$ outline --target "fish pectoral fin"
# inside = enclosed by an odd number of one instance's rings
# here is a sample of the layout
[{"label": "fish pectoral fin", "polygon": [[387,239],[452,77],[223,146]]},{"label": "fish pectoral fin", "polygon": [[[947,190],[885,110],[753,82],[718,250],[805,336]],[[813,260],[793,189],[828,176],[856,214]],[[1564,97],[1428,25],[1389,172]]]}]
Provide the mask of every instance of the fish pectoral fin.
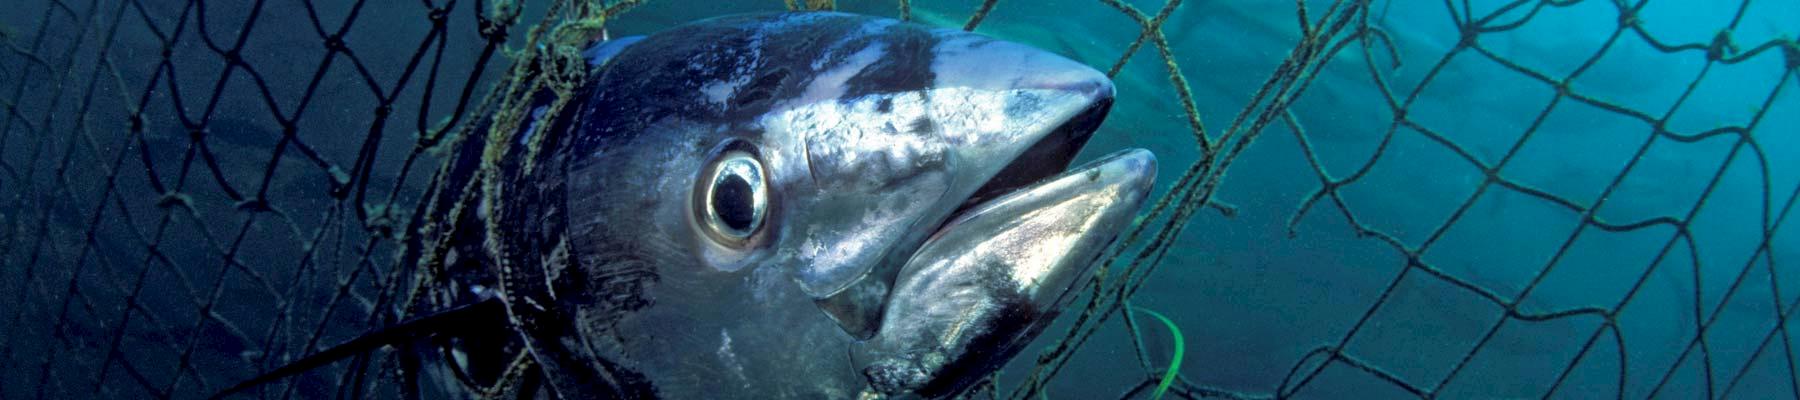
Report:
[{"label": "fish pectoral fin", "polygon": [[506,320],[504,305],[497,297],[423,316],[371,332],[281,366],[273,370],[240,382],[209,397],[209,399],[219,399],[232,394],[330,364],[351,356],[368,352],[384,346],[396,345],[432,335],[472,320]]}]

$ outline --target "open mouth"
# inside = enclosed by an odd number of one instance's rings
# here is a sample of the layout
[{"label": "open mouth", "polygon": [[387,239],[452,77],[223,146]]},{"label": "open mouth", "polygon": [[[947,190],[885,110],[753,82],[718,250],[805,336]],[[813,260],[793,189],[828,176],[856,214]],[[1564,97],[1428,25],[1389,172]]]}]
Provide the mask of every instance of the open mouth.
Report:
[{"label": "open mouth", "polygon": [[1088,278],[1095,262],[1130,223],[1151,189],[1156,170],[1154,156],[1142,149],[1121,150],[1069,170],[1069,163],[1090,138],[1110,106],[1110,96],[1100,97],[1039,139],[974,192],[911,255],[901,268],[886,305],[879,331],[854,349],[852,359],[876,391],[887,393],[912,392],[927,397],[947,396],[961,391],[1015,355],[1038,335]]},{"label": "open mouth", "polygon": [[970,209],[999,197],[1065,172],[1070,163],[1089,140],[1110,111],[1113,99],[1109,93],[1096,98],[1080,111],[1042,137],[1004,167],[960,205],[945,222],[956,219]]}]

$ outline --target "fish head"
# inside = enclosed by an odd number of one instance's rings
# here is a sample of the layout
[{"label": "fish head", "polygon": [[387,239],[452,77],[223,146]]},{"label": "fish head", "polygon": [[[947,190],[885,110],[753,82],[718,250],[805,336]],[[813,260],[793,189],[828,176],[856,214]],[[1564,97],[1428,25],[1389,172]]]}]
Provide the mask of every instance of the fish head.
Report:
[{"label": "fish head", "polygon": [[1131,149],[1065,172],[1111,107],[1114,89],[1105,74],[1051,53],[958,30],[937,29],[883,18],[817,12],[732,16],[694,22],[648,36],[604,43],[597,46],[588,85],[568,111],[556,213],[566,227],[566,263],[547,267],[542,304],[568,320],[558,328],[527,328],[528,347],[557,391],[715,398],[731,392],[747,396],[854,397],[860,393],[954,395],[999,367],[1035,336],[1084,281],[1096,258],[1134,216],[1154,181],[1154,156]]}]

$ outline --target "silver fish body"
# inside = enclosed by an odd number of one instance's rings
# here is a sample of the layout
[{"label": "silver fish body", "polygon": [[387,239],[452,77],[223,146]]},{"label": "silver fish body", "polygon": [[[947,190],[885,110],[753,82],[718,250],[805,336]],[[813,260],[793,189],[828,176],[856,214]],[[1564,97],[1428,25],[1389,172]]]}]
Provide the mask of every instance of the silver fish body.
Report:
[{"label": "silver fish body", "polygon": [[[1094,260],[1131,221],[1152,186],[1156,159],[1144,150],[1128,150],[1064,172],[1112,105],[1113,86],[1102,73],[1051,53],[966,32],[854,15],[818,12],[730,16],[689,23],[650,36],[609,41],[596,46],[588,82],[565,113],[545,129],[537,159],[505,161],[505,202],[491,202],[482,216],[499,225],[496,293],[505,300],[511,328],[553,392],[564,397],[770,398],[939,397],[961,393],[1023,349],[1087,279]],[[468,358],[469,348],[437,361],[467,366],[496,357]]]}]

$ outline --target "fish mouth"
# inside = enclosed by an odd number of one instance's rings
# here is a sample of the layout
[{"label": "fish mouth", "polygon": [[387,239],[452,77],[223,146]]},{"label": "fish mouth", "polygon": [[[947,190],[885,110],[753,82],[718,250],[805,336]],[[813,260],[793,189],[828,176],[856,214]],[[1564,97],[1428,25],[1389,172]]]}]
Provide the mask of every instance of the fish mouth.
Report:
[{"label": "fish mouth", "polygon": [[1156,172],[1155,157],[1144,149],[1118,151],[1070,170],[1066,167],[1103,118],[1111,100],[1107,97],[1095,102],[1041,138],[977,190],[915,250],[900,271],[875,334],[852,349],[852,359],[874,391],[891,394],[911,392],[927,397],[957,395],[1011,359],[1041,332],[1090,277],[1095,262],[1132,221],[1152,188]]},{"label": "fish mouth", "polygon": [[835,288],[815,297],[815,302],[823,312],[855,339],[869,339],[882,325],[882,318],[894,284],[905,267],[927,241],[944,234],[955,221],[998,199],[1031,189],[1059,175],[1068,173],[1067,168],[1089,141],[1107,116],[1114,102],[1114,87],[1104,75],[1085,67],[1069,67],[1025,78],[987,80],[981,83],[1004,86],[973,89],[994,91],[1009,102],[1005,118],[1012,127],[962,136],[961,145],[951,151],[950,158],[954,159],[950,180],[957,181],[943,196],[933,200],[935,210],[913,222],[902,239],[896,240],[879,261],[868,268],[866,274],[840,286],[818,285]]},{"label": "fish mouth", "polygon": [[987,201],[1062,173],[1089,140],[1108,114],[1113,101],[1110,88],[1090,94],[1092,99],[1087,106],[1059,125],[1052,129],[1012,160],[961,203],[946,223],[968,210]]}]

